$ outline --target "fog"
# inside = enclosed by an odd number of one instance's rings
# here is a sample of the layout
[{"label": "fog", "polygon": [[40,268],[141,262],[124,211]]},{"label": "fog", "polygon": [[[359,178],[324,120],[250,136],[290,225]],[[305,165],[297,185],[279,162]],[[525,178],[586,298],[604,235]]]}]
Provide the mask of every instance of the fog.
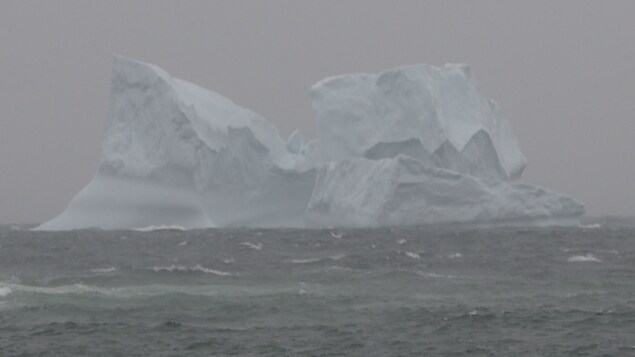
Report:
[{"label": "fog", "polygon": [[529,163],[522,180],[570,194],[586,203],[588,214],[635,215],[635,158],[635,99],[635,48],[633,44],[635,5],[633,1],[434,1],[375,1],[371,0],[321,1],[276,0],[260,1],[47,1],[0,1],[0,223],[42,222],[55,216],[93,176],[98,165],[101,142],[108,113],[109,80],[113,53],[157,64],[175,76],[209,88],[261,114],[278,126],[283,138],[297,127],[309,138],[315,135],[313,111],[306,91],[315,82],[327,76],[350,72],[376,72],[394,66],[417,63],[441,65],[447,62],[469,63],[478,79],[483,93],[498,102],[514,129]]}]

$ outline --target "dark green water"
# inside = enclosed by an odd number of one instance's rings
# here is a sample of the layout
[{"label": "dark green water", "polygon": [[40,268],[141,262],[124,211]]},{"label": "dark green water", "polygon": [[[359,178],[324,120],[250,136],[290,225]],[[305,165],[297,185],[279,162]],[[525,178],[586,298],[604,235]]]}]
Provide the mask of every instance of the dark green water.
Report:
[{"label": "dark green water", "polygon": [[51,233],[33,232],[7,227],[0,228],[0,356],[422,356],[635,356],[635,228],[606,224],[600,228],[484,229],[419,228],[339,231],[321,230],[222,230],[137,232],[129,231],[86,231]]}]

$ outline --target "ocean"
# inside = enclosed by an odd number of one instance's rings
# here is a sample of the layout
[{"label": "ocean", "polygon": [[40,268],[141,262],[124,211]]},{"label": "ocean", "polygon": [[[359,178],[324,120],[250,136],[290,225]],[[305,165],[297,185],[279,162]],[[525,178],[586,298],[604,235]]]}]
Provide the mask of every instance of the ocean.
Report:
[{"label": "ocean", "polygon": [[473,229],[456,227],[423,227],[349,230],[237,229],[126,231],[87,230],[66,232],[34,232],[20,226],[0,226],[0,356],[635,356],[635,225],[606,223],[578,227]]}]

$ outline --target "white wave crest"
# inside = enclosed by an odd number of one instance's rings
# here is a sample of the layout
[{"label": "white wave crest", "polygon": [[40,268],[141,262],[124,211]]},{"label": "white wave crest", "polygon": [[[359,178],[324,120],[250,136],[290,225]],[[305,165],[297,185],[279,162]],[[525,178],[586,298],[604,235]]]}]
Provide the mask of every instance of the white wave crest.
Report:
[{"label": "white wave crest", "polygon": [[230,276],[235,274],[228,272],[220,271],[204,267],[198,264],[193,267],[188,267],[180,265],[175,265],[173,264],[169,266],[155,266],[150,269],[158,273],[159,272],[199,272],[216,275],[223,276]]},{"label": "white wave crest", "polygon": [[114,267],[109,267],[107,268],[99,268],[91,269],[90,271],[94,273],[112,273],[116,271],[117,269]]},{"label": "white wave crest", "polygon": [[146,232],[164,230],[174,230],[183,231],[187,230],[184,227],[175,225],[152,225],[150,226],[134,228],[131,230],[141,232]]},{"label": "white wave crest", "polygon": [[68,294],[84,294],[88,293],[95,294],[108,294],[115,289],[109,288],[100,288],[95,286],[91,286],[80,283],[76,284],[52,287],[33,286],[17,284],[9,284],[4,286],[0,286],[0,295],[3,291],[7,294],[12,293],[23,292],[55,295]]},{"label": "white wave crest", "polygon": [[344,253],[339,255],[337,255],[325,257],[307,258],[301,259],[292,259],[288,261],[294,264],[307,264],[319,262],[327,260],[337,261],[345,257]]},{"label": "white wave crest", "polygon": [[304,259],[291,259],[290,262],[294,264],[306,264],[319,262],[323,260],[325,258],[308,258]]},{"label": "white wave crest", "polygon": [[567,259],[568,262],[589,262],[602,263],[602,261],[590,253],[586,255],[578,255],[572,256]]},{"label": "white wave crest", "polygon": [[[79,283],[75,284],[50,287],[51,286],[35,286],[7,283],[0,283],[0,293],[0,297],[10,294],[16,294],[23,293],[43,295],[61,295],[102,296],[118,298],[139,298],[151,296],[158,296],[175,293],[182,293],[199,296],[218,296],[218,294],[228,294],[232,296],[244,296],[246,289],[220,289],[214,286],[206,285],[196,285],[190,286],[154,284],[137,286],[113,287],[101,287]],[[219,273],[211,269],[204,268],[199,266],[191,269],[197,271],[214,274]],[[261,294],[262,292],[254,289],[253,294]],[[225,272],[219,272],[222,274],[230,274]]]},{"label": "white wave crest", "polygon": [[262,243],[258,243],[244,242],[240,243],[240,244],[249,248],[252,249],[260,251],[261,250],[263,246]]},{"label": "white wave crest", "polygon": [[442,279],[455,279],[459,278],[458,276],[449,274],[447,275],[439,274],[431,272],[416,271],[416,274],[423,277],[435,278]]},{"label": "white wave crest", "polygon": [[594,224],[584,225],[579,226],[582,228],[585,229],[599,229],[603,226],[601,224],[597,223]]},{"label": "white wave crest", "polygon": [[340,239],[344,236],[343,232],[335,232],[331,231],[330,234],[333,238]]},{"label": "white wave crest", "polygon": [[10,287],[6,286],[0,286],[0,297],[4,297],[12,293],[13,291]]}]

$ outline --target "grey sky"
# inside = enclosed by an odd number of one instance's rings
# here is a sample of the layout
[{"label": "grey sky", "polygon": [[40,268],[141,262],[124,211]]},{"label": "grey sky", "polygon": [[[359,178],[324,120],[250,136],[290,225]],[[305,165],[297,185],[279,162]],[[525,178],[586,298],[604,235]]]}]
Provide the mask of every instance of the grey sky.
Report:
[{"label": "grey sky", "polygon": [[175,76],[214,90],[274,121],[285,138],[296,127],[309,137],[314,136],[314,119],[307,91],[310,85],[326,76],[350,72],[374,72],[402,64],[459,62],[471,64],[484,94],[498,102],[513,126],[529,163],[523,180],[574,195],[586,203],[588,213],[635,215],[635,1],[532,0],[528,1],[477,1],[361,0],[303,1],[299,0],[207,1],[58,1],[0,0],[0,223],[41,222],[60,213],[74,194],[90,181],[98,165],[100,147],[106,120],[112,55],[116,53],[157,64]]}]

